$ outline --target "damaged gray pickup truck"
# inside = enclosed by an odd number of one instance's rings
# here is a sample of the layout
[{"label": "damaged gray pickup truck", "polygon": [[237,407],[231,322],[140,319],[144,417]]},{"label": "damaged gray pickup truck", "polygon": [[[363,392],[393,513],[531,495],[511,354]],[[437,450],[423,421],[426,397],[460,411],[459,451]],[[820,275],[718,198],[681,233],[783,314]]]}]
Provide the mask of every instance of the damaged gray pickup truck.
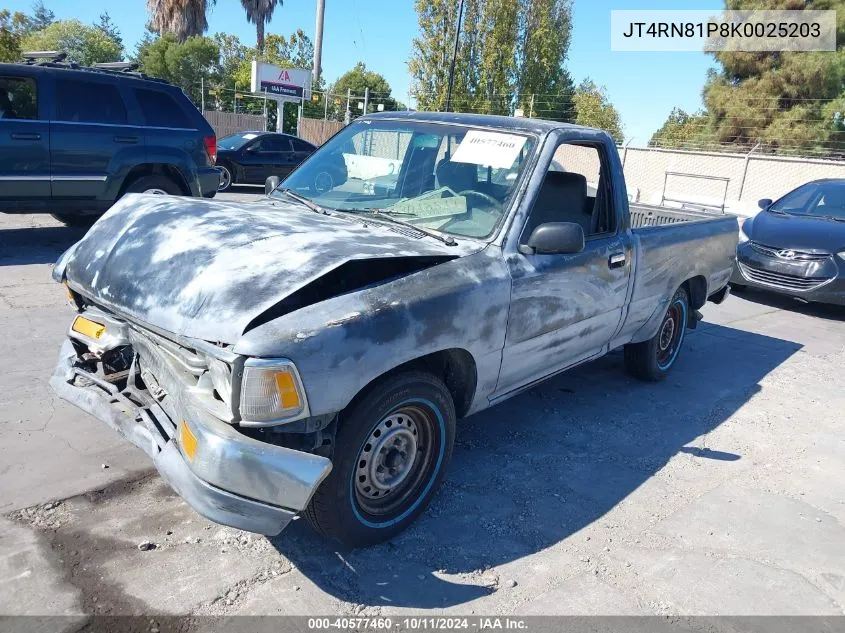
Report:
[{"label": "damaged gray pickup truck", "polygon": [[619,157],[611,137],[599,130],[536,120],[455,114],[387,113],[363,117],[339,132],[264,199],[247,203],[150,195],[126,195],[59,259],[52,275],[65,286],[77,311],[50,384],[62,398],[91,413],[146,452],[173,489],[201,514],[222,524],[269,535],[277,534],[300,512],[319,533],[352,547],[373,544],[397,534],[422,514],[444,477],[454,444],[456,420],[490,407],[562,371],[624,346],[625,365],[636,377],[658,381],[675,365],[687,328],[696,326],[703,303],[726,298],[738,235],[735,217],[630,205]]}]

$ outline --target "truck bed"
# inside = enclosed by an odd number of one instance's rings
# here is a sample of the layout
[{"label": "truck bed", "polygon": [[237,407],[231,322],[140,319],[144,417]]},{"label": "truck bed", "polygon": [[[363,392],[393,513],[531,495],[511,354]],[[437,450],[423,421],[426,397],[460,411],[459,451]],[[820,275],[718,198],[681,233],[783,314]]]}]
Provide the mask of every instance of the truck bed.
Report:
[{"label": "truck bed", "polygon": [[631,202],[630,207],[631,229],[638,228],[709,220],[734,216],[717,211],[670,209],[665,207]]}]

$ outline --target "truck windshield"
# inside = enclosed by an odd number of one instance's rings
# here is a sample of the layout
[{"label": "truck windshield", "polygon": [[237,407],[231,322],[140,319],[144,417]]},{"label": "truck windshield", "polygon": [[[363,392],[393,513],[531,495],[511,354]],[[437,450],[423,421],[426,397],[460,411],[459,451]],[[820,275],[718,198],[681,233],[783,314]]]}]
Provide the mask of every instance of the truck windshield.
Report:
[{"label": "truck windshield", "polygon": [[290,190],[327,209],[353,213],[380,214],[422,228],[460,236],[482,238],[492,234],[501,220],[525,166],[536,144],[535,138],[527,135],[447,124],[406,121],[363,121],[348,126],[319,149],[281,184],[281,188]]}]

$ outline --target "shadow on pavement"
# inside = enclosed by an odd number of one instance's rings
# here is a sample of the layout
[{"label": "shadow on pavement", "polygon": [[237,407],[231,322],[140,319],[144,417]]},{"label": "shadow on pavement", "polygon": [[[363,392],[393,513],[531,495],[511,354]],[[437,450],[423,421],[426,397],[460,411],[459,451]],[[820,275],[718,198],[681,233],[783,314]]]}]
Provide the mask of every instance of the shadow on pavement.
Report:
[{"label": "shadow on pavement", "polygon": [[68,248],[85,235],[86,229],[59,226],[44,226],[40,227],[13,228],[0,230],[0,266],[6,266],[51,263],[55,263],[59,256]]},{"label": "shadow on pavement", "polygon": [[[559,543],[607,513],[667,464],[679,452],[712,461],[710,467],[723,468],[743,455],[686,445],[719,426],[760,390],[760,381],[802,347],[796,343],[712,324],[705,330],[691,332],[672,374],[660,384],[642,383],[626,376],[619,352],[547,381],[544,385],[459,423],[454,454],[443,488],[417,523],[393,540],[372,548],[345,552],[316,536],[301,519],[270,542],[316,585],[334,597],[351,603],[419,609],[442,608],[462,604],[493,591],[477,572],[528,556]],[[443,580],[433,574],[437,571],[464,575],[460,583]]]},{"label": "shadow on pavement", "polygon": [[803,314],[817,318],[835,321],[845,321],[845,306],[816,303],[805,303],[790,297],[749,287],[739,290],[733,289],[733,294],[748,301],[762,305]]}]

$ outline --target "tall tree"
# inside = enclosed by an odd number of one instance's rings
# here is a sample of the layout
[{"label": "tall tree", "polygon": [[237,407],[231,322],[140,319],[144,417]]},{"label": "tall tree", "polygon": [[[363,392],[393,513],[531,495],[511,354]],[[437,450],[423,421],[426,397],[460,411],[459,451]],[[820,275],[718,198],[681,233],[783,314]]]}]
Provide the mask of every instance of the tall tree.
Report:
[{"label": "tall tree", "polygon": [[201,101],[201,81],[206,80],[210,85],[219,80],[216,75],[220,54],[218,45],[210,38],[202,36],[194,36],[180,43],[174,34],[167,34],[153,40],[138,51],[137,57],[141,70],[148,75],[165,79],[181,87],[198,106]]},{"label": "tall tree", "polygon": [[22,38],[20,44],[22,50],[57,50],[66,52],[68,61],[74,62],[86,66],[101,62],[110,62],[119,61],[122,57],[122,47],[97,27],[85,25],[78,20],[63,20],[53,23],[42,30],[34,31]]},{"label": "tall tree", "polygon": [[653,134],[648,143],[649,147],[683,148],[690,149],[700,148],[709,142],[709,118],[705,112],[698,112],[690,114],[680,108],[674,108],[670,113],[662,126]]},{"label": "tall tree", "polygon": [[42,0],[39,0],[33,4],[33,12],[30,24],[31,31],[38,31],[46,28],[55,22],[55,14],[53,11],[46,8]]},{"label": "tall tree", "polygon": [[99,17],[99,21],[96,25],[100,30],[118,44],[122,51],[124,47],[122,36],[118,27],[112,21],[108,11],[102,12]]},{"label": "tall tree", "polygon": [[20,60],[22,51],[21,46],[21,39],[31,30],[31,21],[29,17],[19,11],[12,14],[7,8],[0,10],[0,62],[15,62]]},{"label": "tall tree", "polygon": [[203,34],[208,27],[206,14],[209,6],[214,4],[217,0],[147,0],[147,8],[149,16],[149,26],[151,30],[162,35],[168,33],[174,35],[177,41],[184,42],[189,37]]},{"label": "tall tree", "polygon": [[763,150],[791,153],[816,152],[842,155],[845,151],[845,132],[841,128],[837,114],[845,111],[845,0],[726,0],[726,9],[837,9],[837,50],[833,52],[805,52],[749,53],[724,51],[713,53],[720,69],[709,74],[703,92],[713,142],[748,148],[760,141]]},{"label": "tall tree", "polygon": [[264,52],[265,42],[265,25],[270,22],[273,13],[277,5],[282,6],[282,0],[240,0],[246,14],[248,21],[256,25],[256,47],[259,53]]},{"label": "tall tree", "polygon": [[[571,31],[571,0],[466,0],[456,64],[452,103],[455,110],[510,114],[518,104],[530,113],[533,100],[535,115],[569,121],[574,115],[572,97],[574,86],[565,66]],[[458,3],[451,0],[416,0],[420,34],[414,41],[412,58],[409,64],[420,109],[441,109],[445,107],[449,66],[453,52]]]},{"label": "tall tree", "polygon": [[[418,16],[420,35],[413,40],[413,54],[408,66],[414,81],[418,109],[427,110],[439,110],[445,107],[447,89],[449,62],[451,58],[455,29],[457,25],[457,11],[459,3],[452,0],[416,0],[415,5]],[[460,86],[465,85],[469,78],[465,78],[461,83],[456,77],[456,83]],[[477,21],[473,19],[465,22],[467,29]],[[470,5],[476,5],[478,0],[465,0]],[[466,95],[466,90],[459,87],[459,91]],[[467,11],[468,15],[472,10],[471,6]]]},{"label": "tall tree", "polygon": [[342,108],[336,109],[336,115],[339,119],[343,119],[345,108],[345,96],[349,90],[354,100],[350,106],[352,118],[363,115],[364,111],[358,108],[358,104],[363,102],[366,89],[368,88],[371,96],[369,103],[368,112],[376,111],[378,102],[384,104],[384,110],[391,111],[398,109],[398,103],[392,96],[392,90],[390,84],[381,74],[367,69],[365,63],[359,61],[353,68],[342,75],[330,86],[329,91],[332,95],[339,97],[342,102]]},{"label": "tall tree", "polygon": [[620,115],[610,101],[605,88],[596,85],[590,78],[586,78],[579,84],[573,96],[575,108],[575,122],[582,125],[603,129],[611,135],[617,143],[621,143],[624,139]]},{"label": "tall tree", "polygon": [[518,77],[519,103],[525,113],[544,118],[562,121],[572,121],[575,116],[573,97],[575,86],[565,64],[571,39],[572,19],[572,9],[571,0],[521,0],[520,40]]}]

